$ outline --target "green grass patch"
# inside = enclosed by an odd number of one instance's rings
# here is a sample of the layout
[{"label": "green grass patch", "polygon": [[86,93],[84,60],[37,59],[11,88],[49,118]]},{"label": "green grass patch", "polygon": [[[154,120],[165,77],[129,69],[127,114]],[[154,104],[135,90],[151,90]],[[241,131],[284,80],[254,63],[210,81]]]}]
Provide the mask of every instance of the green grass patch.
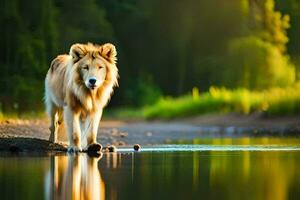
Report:
[{"label": "green grass patch", "polygon": [[141,108],[131,107],[121,107],[117,108],[110,108],[104,109],[103,118],[106,119],[118,119],[127,120],[142,119],[144,118],[143,111]]},{"label": "green grass patch", "polygon": [[17,113],[13,112],[7,113],[0,112],[0,121],[11,119],[45,119],[47,117],[45,112],[43,111],[39,111],[41,112],[27,112]]},{"label": "green grass patch", "polygon": [[[198,89],[194,88],[191,93],[185,95],[177,98],[169,97],[162,98],[152,105],[138,108],[136,107],[106,108],[104,110],[103,119],[110,119],[132,120],[139,119],[168,119],[206,114],[211,113],[219,114],[230,113],[250,114],[256,112],[260,112],[267,116],[286,116],[300,114],[300,83],[295,83],[294,85],[284,88],[276,88],[260,91],[252,91],[245,89],[231,89],[212,87],[207,92],[199,93]],[[31,119],[44,118],[47,116],[43,110],[39,112],[11,113],[0,113],[0,120],[13,119]]]},{"label": "green grass patch", "polygon": [[227,113],[232,112],[244,114],[249,114],[255,112],[262,112],[269,116],[294,115],[300,113],[300,83],[298,83],[286,88],[274,88],[262,91],[250,91],[246,89],[236,89],[232,90],[224,88],[211,87],[208,92],[201,93],[200,95],[198,90],[194,88],[191,94],[176,98],[168,97],[163,98],[153,105],[144,108],[144,117],[148,119],[159,118],[169,119],[171,118],[182,117],[205,114],[208,113]]}]

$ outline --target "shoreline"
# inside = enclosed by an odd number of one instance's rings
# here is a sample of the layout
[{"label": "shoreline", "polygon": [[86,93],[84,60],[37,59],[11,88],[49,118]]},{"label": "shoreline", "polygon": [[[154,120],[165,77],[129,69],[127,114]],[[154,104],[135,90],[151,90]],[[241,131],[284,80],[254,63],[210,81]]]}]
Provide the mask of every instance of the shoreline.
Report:
[{"label": "shoreline", "polygon": [[[100,122],[100,126],[97,138],[97,141],[104,146],[113,145],[117,147],[128,147],[134,144],[139,144],[143,146],[149,146],[158,144],[172,143],[172,141],[184,140],[188,141],[197,138],[252,137],[300,137],[300,116],[289,117],[263,118],[258,115],[243,116],[235,114],[228,114],[224,115],[207,115],[190,118],[179,119],[166,121],[166,120],[145,121],[143,120],[128,120],[106,119]],[[12,119],[0,120],[0,151],[16,151],[20,150],[25,151],[48,152],[65,149],[65,146],[48,142],[49,132],[47,119],[32,119],[28,120]],[[60,142],[65,142],[67,138],[62,128],[58,138]]]}]

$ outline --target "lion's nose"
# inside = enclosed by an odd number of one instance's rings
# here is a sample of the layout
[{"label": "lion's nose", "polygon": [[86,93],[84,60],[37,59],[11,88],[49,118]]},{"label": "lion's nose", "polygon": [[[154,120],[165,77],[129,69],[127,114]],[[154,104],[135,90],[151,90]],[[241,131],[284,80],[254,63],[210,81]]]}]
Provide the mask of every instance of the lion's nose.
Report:
[{"label": "lion's nose", "polygon": [[96,81],[97,81],[96,78],[91,78],[90,77],[89,82],[91,85],[95,85]]}]

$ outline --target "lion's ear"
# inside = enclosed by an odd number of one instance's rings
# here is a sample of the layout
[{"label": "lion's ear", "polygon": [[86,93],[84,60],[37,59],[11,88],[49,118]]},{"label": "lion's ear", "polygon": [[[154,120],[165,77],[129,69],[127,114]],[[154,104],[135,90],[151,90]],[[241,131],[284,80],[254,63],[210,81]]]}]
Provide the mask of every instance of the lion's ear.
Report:
[{"label": "lion's ear", "polygon": [[70,53],[69,53],[72,57],[73,63],[76,63],[77,62],[86,55],[86,51],[84,47],[84,45],[80,44],[77,43],[77,44],[72,45],[70,49]]},{"label": "lion's ear", "polygon": [[117,53],[116,49],[114,45],[110,43],[107,43],[103,45],[100,48],[100,52],[102,57],[103,57],[110,62],[114,64],[116,63],[117,57],[116,58],[117,54]]}]

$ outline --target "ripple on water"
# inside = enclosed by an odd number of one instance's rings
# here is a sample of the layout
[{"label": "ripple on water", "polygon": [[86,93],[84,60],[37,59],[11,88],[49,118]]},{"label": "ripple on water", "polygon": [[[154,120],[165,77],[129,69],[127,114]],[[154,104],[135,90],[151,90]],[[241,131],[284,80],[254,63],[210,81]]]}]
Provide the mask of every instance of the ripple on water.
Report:
[{"label": "ripple on water", "polygon": [[[140,151],[143,152],[175,152],[194,151],[300,151],[300,145],[194,145],[196,144],[190,145],[175,144],[173,145],[158,145],[142,147]],[[132,151],[132,148],[126,147],[122,148],[118,148],[118,152],[125,152]]]}]

